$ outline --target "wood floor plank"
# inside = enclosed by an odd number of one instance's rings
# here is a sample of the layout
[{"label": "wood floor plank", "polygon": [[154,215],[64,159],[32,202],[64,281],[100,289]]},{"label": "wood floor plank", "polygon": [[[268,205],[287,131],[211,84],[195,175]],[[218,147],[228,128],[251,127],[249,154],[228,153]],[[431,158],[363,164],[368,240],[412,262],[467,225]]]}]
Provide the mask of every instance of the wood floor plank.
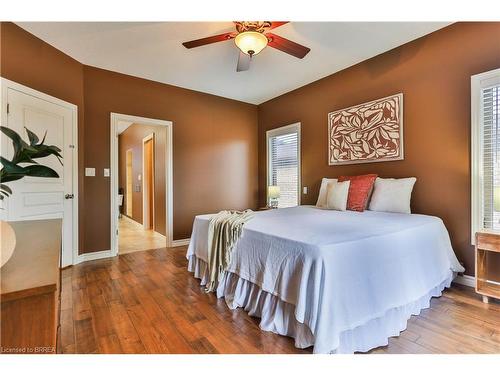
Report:
[{"label": "wood floor plank", "polygon": [[[212,293],[207,294],[192,274],[187,271],[186,247],[178,247],[135,252],[109,259],[86,262],[64,270],[62,274],[61,317],[61,347],[63,353],[312,353],[312,347],[304,350],[295,348],[293,339],[260,330],[259,319],[249,316],[243,309],[230,310],[223,299],[219,299]],[[374,349],[368,353],[414,354],[435,353],[500,353],[500,304],[494,301],[486,306],[472,288],[454,285],[439,298],[432,298],[430,309],[424,309],[419,316],[412,316],[408,323],[408,328],[397,337],[390,338],[387,346]]]},{"label": "wood floor plank", "polygon": [[61,317],[60,319],[61,323],[60,338],[61,342],[65,346],[61,345],[63,352],[68,352],[68,350],[65,350],[65,347],[70,347],[70,346],[74,348],[75,342],[75,333],[74,326],[73,313],[72,309],[65,309],[61,311]]},{"label": "wood floor plank", "polygon": [[151,321],[144,311],[141,305],[135,305],[127,309],[130,318],[136,330],[139,334],[140,340],[147,353],[153,354],[170,353],[165,343],[163,342],[161,334],[151,325]]},{"label": "wood floor plank", "polygon": [[204,337],[201,338],[190,342],[190,344],[195,353],[202,354],[215,354],[219,353],[211,343]]},{"label": "wood floor plank", "polygon": [[117,335],[113,334],[108,336],[103,336],[98,339],[99,350],[101,353],[116,354],[122,354],[124,353]]},{"label": "wood floor plank", "polygon": [[[96,341],[95,336],[92,325],[92,318],[80,320],[75,321],[75,351],[78,353],[97,353],[99,352]],[[63,348],[65,343],[62,343]]]}]

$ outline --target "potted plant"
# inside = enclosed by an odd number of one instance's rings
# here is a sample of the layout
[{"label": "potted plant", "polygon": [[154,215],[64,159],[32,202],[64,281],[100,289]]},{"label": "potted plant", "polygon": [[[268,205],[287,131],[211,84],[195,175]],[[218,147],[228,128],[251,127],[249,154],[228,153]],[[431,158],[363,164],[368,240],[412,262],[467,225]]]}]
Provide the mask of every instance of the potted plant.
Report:
[{"label": "potted plant", "polygon": [[[8,160],[4,157],[0,155],[0,162],[3,166],[0,170],[0,200],[3,200],[13,193],[12,189],[6,184],[21,179],[27,176],[33,177],[58,178],[58,173],[49,167],[40,164],[34,160],[54,155],[62,165],[62,160],[61,149],[56,146],[45,144],[46,133],[41,141],[35,133],[25,127],[29,142],[24,141],[18,133],[8,127],[0,126],[0,131],[12,141],[14,151],[12,159]],[[2,238],[1,243],[0,254],[1,262],[0,267],[4,265],[12,255],[15,247],[15,235],[11,226],[6,221],[0,221]]]}]

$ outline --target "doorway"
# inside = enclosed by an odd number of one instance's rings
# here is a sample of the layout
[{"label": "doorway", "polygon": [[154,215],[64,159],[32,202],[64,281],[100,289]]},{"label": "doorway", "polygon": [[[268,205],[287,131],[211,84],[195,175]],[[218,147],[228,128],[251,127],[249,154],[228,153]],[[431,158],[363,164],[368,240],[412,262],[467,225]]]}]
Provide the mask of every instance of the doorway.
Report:
[{"label": "doorway", "polygon": [[171,247],[172,238],[172,123],[168,121],[111,113],[111,188],[114,196],[123,194],[122,206],[119,199],[111,199],[111,249],[113,255],[158,248]]}]

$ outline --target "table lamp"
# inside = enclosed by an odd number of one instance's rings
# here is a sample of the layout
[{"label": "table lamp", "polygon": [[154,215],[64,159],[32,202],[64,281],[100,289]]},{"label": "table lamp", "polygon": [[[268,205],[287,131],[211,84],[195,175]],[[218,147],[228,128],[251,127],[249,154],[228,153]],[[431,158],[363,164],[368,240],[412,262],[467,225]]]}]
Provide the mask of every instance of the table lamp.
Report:
[{"label": "table lamp", "polygon": [[494,211],[500,211],[500,186],[495,186],[494,189],[493,197],[494,205]]},{"label": "table lamp", "polygon": [[268,186],[268,191],[269,207],[274,208],[278,208],[278,200],[280,196],[280,187],[278,186]]}]

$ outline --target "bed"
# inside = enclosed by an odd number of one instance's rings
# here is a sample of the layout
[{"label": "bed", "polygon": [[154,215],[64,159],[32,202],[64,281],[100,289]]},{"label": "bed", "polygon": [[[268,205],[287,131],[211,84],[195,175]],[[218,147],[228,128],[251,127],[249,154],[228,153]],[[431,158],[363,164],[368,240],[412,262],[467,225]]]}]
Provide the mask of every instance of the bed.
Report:
[{"label": "bed", "polygon": [[[419,314],[421,309],[429,307],[431,297],[439,297],[445,287],[449,287],[457,272],[464,272],[453,251],[448,233],[441,219],[433,216],[377,212],[333,211],[310,206],[300,206],[291,208],[255,212],[255,217],[245,224],[242,234],[234,248],[230,266],[220,282],[216,292],[218,298],[224,298],[229,308],[243,308],[251,315],[261,318],[260,329],[293,337],[297,348],[314,347],[314,353],[342,353],[365,352],[373,348],[388,344],[388,338],[403,331],[410,316]],[[187,251],[188,269],[205,285],[207,281],[207,237],[210,214],[195,217],[191,240]]]}]

